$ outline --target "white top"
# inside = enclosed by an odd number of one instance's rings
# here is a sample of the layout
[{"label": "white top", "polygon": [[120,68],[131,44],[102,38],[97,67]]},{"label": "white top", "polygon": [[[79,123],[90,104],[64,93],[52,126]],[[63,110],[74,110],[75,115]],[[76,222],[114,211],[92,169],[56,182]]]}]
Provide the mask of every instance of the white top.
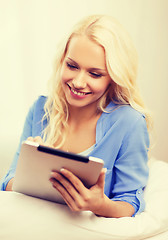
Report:
[{"label": "white top", "polygon": [[93,145],[89,148],[77,154],[85,156],[89,155],[89,154],[94,148],[95,144]]}]

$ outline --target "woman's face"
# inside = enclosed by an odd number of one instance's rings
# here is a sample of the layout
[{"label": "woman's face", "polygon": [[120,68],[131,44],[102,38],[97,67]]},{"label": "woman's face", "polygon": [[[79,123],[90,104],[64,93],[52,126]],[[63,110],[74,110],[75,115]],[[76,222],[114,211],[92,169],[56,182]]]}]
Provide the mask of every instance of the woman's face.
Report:
[{"label": "woman's face", "polygon": [[97,111],[97,103],[111,83],[111,79],[107,71],[105,61],[105,56],[104,49],[100,46],[94,42],[90,40],[85,36],[75,36],[70,41],[66,55],[64,59],[61,74],[61,78],[63,90],[65,94],[67,102],[71,106],[79,108],[86,107],[93,107]]}]

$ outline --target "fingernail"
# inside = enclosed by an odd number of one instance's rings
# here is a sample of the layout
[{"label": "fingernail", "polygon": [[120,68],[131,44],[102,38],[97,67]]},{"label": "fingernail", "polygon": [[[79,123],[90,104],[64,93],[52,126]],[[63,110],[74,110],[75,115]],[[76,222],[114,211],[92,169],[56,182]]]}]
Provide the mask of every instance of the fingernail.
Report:
[{"label": "fingernail", "polygon": [[50,175],[52,178],[56,178],[58,175],[58,173],[56,172],[51,172]]},{"label": "fingernail", "polygon": [[48,180],[52,183],[54,183],[54,179],[52,178],[51,178]]}]

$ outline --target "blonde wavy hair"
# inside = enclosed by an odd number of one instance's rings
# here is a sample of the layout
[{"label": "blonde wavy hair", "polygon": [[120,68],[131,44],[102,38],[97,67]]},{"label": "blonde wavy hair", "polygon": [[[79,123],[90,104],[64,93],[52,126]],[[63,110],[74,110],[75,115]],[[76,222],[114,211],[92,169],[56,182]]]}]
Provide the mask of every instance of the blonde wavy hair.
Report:
[{"label": "blonde wavy hair", "polygon": [[74,27],[70,33],[60,45],[56,54],[56,58],[54,64],[54,70],[49,82],[49,95],[44,107],[45,113],[43,120],[47,119],[48,123],[47,127],[44,129],[43,140],[51,145],[55,145],[59,149],[64,143],[68,126],[68,120],[69,114],[68,107],[62,87],[60,74],[63,61],[67,52],[68,47],[71,40],[74,36],[78,36],[85,35],[92,41],[103,47],[105,52],[106,65],[108,73],[111,77],[112,83],[105,93],[100,99],[98,105],[99,111],[104,112],[107,105],[110,101],[112,101],[120,105],[131,105],[132,107],[146,116],[147,127],[150,128],[151,124],[151,119],[149,111],[146,109],[140,94],[136,83],[138,60],[137,53],[129,35],[118,21],[111,16],[99,15],[93,15],[84,19],[74,26]]}]

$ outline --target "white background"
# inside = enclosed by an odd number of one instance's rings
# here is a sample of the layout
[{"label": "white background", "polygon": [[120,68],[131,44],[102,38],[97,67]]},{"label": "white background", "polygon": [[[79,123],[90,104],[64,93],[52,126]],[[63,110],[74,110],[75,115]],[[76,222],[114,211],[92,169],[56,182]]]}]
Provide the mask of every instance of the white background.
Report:
[{"label": "white background", "polygon": [[153,113],[155,125],[155,145],[152,151],[152,155],[161,160],[168,161],[168,129],[167,125],[168,113],[168,98],[167,94],[168,86],[168,25],[167,27],[168,19],[167,15],[168,9],[168,0],[64,0],[0,0],[0,84],[1,88],[0,101],[0,109],[1,113],[0,124],[0,177],[7,170],[11,162],[19,140],[26,114],[30,106],[39,95],[46,94],[46,86],[52,70],[52,65],[56,51],[57,44],[66,32],[81,18],[90,14],[107,14],[116,17],[125,27],[131,35],[138,51],[139,57],[139,71],[138,82],[147,105]]}]

